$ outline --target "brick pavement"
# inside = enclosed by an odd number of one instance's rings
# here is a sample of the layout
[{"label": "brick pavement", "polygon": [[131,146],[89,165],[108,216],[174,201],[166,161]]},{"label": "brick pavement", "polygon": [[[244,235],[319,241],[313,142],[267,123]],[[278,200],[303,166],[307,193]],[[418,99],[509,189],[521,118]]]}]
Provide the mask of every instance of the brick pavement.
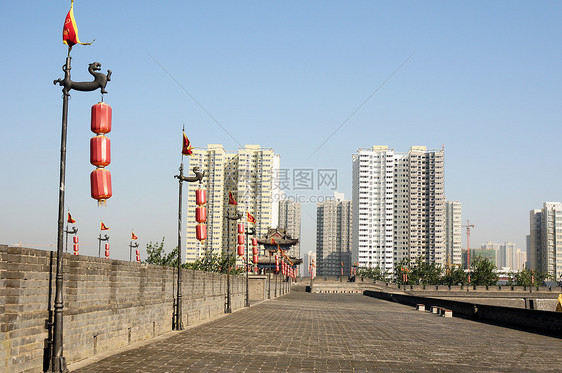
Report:
[{"label": "brick pavement", "polygon": [[[173,334],[168,338],[150,342],[140,347],[119,353],[86,366],[82,362],[70,367],[74,373],[104,372],[355,372],[562,372],[562,340],[555,338],[457,318],[443,318],[402,305],[354,294],[312,294],[294,291],[285,296],[258,304],[213,321]],[[251,325],[246,324],[249,319],[255,320]]]}]

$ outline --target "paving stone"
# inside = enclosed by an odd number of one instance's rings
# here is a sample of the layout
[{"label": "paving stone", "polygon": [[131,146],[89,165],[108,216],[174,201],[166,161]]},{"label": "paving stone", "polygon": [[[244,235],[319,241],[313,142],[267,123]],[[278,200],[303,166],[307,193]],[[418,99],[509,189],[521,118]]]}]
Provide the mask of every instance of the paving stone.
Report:
[{"label": "paving stone", "polygon": [[175,334],[169,338],[151,343],[72,370],[76,373],[105,372],[349,372],[559,372],[562,365],[562,339],[456,318],[443,318],[411,307],[354,294],[314,294],[294,291],[286,296],[261,303],[208,323]]}]

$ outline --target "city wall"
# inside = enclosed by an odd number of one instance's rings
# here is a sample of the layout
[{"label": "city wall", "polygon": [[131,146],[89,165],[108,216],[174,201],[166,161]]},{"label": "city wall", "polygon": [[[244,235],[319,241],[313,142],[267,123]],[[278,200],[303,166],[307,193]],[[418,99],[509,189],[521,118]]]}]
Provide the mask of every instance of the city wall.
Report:
[{"label": "city wall", "polygon": [[341,281],[336,277],[319,277],[314,279],[312,288],[310,288],[310,279],[302,282],[307,285],[307,290],[316,293],[355,293],[370,290],[392,293],[400,293],[415,296],[474,303],[507,307],[548,311],[556,311],[558,294],[562,294],[562,288],[510,286],[482,286],[410,285],[402,286],[387,282],[367,280],[354,282]]},{"label": "city wall", "polygon": [[560,337],[562,337],[562,313],[556,312],[489,305],[479,304],[474,303],[409,295],[396,293],[391,293],[380,291],[367,290],[363,293],[368,296],[389,301],[393,301],[415,307],[418,304],[423,304],[427,310],[433,306],[441,307],[452,310],[453,315],[465,317],[480,321],[496,323],[526,330],[534,330]]},{"label": "city wall", "polygon": [[[175,268],[150,265],[108,259],[64,254],[64,307],[64,355],[68,364],[111,350],[166,333],[172,330],[173,305],[176,292],[176,280]],[[56,253],[47,251],[0,245],[0,372],[42,372],[48,363],[50,331],[49,323],[53,321],[56,271]],[[227,277],[222,274],[189,270],[182,270],[182,310],[184,326],[193,325],[225,313]],[[235,310],[245,307],[245,276],[231,276],[231,309]],[[267,277],[262,276],[249,281],[252,302],[265,299]],[[285,287],[283,293],[289,290]]]}]

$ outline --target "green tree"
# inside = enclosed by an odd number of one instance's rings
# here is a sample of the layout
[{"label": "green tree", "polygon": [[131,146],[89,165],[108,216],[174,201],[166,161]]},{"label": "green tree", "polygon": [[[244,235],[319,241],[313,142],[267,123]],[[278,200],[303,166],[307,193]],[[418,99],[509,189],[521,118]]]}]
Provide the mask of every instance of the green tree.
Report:
[{"label": "green tree", "polygon": [[442,269],[440,265],[435,263],[429,263],[424,255],[416,257],[413,265],[411,266],[408,281],[409,283],[413,283],[427,285],[432,285],[439,284],[441,275],[442,273]]},{"label": "green tree", "polygon": [[217,254],[213,254],[211,250],[206,250],[204,256],[197,259],[193,262],[184,264],[183,267],[190,269],[210,272],[227,273],[230,265],[230,274],[239,274],[243,272],[244,269],[236,268],[236,259],[234,255],[230,255],[230,260],[227,255],[223,253]]},{"label": "green tree", "polygon": [[471,283],[475,285],[482,286],[487,286],[496,285],[499,278],[495,271],[497,269],[495,264],[480,256],[478,256],[472,260],[471,269]]},{"label": "green tree", "polygon": [[542,285],[544,281],[552,278],[552,276],[546,273],[540,272],[535,272],[526,268],[514,274],[514,283],[519,286],[538,286]]},{"label": "green tree", "polygon": [[444,275],[442,277],[440,282],[445,285],[457,285],[461,284],[463,285],[468,284],[468,275],[461,266],[456,266]]},{"label": "green tree", "polygon": [[358,268],[357,272],[357,276],[364,278],[367,278],[381,281],[385,279],[385,275],[382,271],[378,265],[377,267],[373,268]]},{"label": "green tree", "polygon": [[166,253],[164,249],[164,237],[160,243],[157,242],[153,244],[152,240],[147,246],[147,258],[144,263],[166,266],[177,266],[178,247],[174,248],[170,253]]}]

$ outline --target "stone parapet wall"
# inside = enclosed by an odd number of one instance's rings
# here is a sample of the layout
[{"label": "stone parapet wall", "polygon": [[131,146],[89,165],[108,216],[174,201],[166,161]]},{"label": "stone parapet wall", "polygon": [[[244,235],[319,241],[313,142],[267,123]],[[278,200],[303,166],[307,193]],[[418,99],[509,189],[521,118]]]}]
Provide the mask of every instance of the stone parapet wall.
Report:
[{"label": "stone parapet wall", "polygon": [[[171,331],[176,281],[176,268],[149,265],[109,259],[64,254],[64,307],[64,355],[68,364],[106,351],[115,349]],[[42,372],[44,368],[44,357],[49,355],[50,330],[47,326],[53,317],[54,309],[56,266],[56,252],[0,245],[0,372]],[[184,326],[192,325],[225,313],[227,278],[224,274],[186,270],[182,270],[182,313]],[[241,276],[231,276],[231,310],[243,309],[245,296],[245,278]],[[256,299],[262,293],[268,278],[253,283],[259,284],[259,290],[253,293]]]},{"label": "stone parapet wall", "polygon": [[517,328],[522,328],[529,331],[538,331],[559,337],[562,337],[562,313],[530,309],[525,309],[481,304],[468,302],[409,295],[379,291],[372,291],[366,290],[364,294],[371,297],[392,301],[408,305],[414,307],[419,304],[423,304],[426,310],[433,306],[442,307],[452,310],[453,315],[459,315],[481,321],[496,323]]}]

